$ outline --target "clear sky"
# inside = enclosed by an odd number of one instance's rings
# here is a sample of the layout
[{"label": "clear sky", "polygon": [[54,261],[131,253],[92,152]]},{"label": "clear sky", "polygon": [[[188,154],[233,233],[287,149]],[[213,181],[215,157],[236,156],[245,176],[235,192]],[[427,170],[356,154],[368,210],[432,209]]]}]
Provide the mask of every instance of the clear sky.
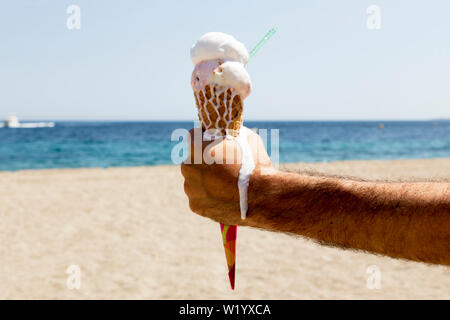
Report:
[{"label": "clear sky", "polygon": [[[288,1],[272,0],[183,1],[43,0],[0,1],[0,119],[13,112],[23,119],[86,120],[192,120],[196,118],[194,99],[189,82],[193,66],[189,57],[189,48],[203,34],[210,31],[220,31],[232,34],[250,50],[270,28],[277,27],[277,32],[246,67],[253,81],[253,92],[246,101],[244,118],[255,120],[430,119],[450,117],[450,0],[413,1],[409,0]],[[81,30],[68,30],[66,8],[73,3],[81,8]],[[367,6],[377,4],[381,10],[381,30],[367,29]]]}]

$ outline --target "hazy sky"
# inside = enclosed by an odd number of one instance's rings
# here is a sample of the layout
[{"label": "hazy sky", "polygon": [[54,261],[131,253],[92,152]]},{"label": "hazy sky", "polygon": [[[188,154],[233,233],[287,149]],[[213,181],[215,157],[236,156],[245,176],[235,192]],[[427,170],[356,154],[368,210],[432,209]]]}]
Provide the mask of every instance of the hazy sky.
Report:
[{"label": "hazy sky", "polygon": [[[414,1],[408,0],[364,1],[297,1],[244,1],[189,1],[35,0],[0,1],[0,119],[13,112],[23,119],[136,120],[192,120],[196,118],[194,99],[189,82],[193,66],[189,57],[189,48],[203,34],[210,31],[220,31],[232,34],[250,50],[271,27],[277,27],[277,33],[258,53],[246,67],[253,81],[253,92],[245,102],[245,119],[307,120],[372,119],[417,119],[450,118],[450,1]],[[81,8],[81,30],[68,30],[66,8],[73,3]],[[381,10],[381,30],[367,29],[367,6],[377,4]]]}]

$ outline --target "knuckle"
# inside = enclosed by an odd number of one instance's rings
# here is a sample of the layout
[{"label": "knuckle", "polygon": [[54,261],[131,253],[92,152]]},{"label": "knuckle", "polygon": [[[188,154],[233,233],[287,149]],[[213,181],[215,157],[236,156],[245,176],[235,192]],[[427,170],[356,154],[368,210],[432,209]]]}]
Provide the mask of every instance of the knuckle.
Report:
[{"label": "knuckle", "polygon": [[191,141],[195,140],[192,138],[194,137],[195,129],[196,128],[191,128],[189,131],[189,137],[191,140]]},{"label": "knuckle", "polygon": [[191,188],[189,182],[185,180],[184,185],[184,191],[186,195],[190,198],[191,196]]},{"label": "knuckle", "polygon": [[195,213],[200,213],[201,208],[198,202],[199,201],[193,200],[195,199],[190,199],[189,202],[189,206],[192,212],[193,211]]},{"label": "knuckle", "polygon": [[181,174],[186,178],[187,178],[193,174],[195,169],[194,170],[194,166],[191,164],[182,163],[181,166]]},{"label": "knuckle", "polygon": [[188,186],[189,188],[188,183],[185,179],[183,186],[184,186],[184,191],[187,195],[188,193]]},{"label": "knuckle", "polygon": [[187,171],[187,165],[184,163],[182,163],[181,166],[180,171],[181,169],[181,174],[185,177],[186,177]]}]

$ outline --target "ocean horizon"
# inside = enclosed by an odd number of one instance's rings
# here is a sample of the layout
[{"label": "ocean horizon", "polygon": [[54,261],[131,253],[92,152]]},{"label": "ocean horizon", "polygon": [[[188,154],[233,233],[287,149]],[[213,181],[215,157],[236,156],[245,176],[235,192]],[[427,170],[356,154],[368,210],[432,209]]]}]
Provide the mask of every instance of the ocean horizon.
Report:
[{"label": "ocean horizon", "polygon": [[[173,164],[170,152],[180,141],[170,141],[173,131],[180,128],[188,130],[194,126],[194,121],[59,121],[49,120],[56,123],[54,128],[0,128],[0,170],[11,171],[29,169],[76,168],[91,167],[123,167]],[[450,158],[450,120],[409,121],[389,120],[365,121],[349,120],[347,121],[247,121],[243,124],[248,127],[268,130],[268,149],[271,156],[271,130],[279,130],[279,159],[280,163],[293,162],[323,162],[345,160],[389,160],[393,159]]]}]

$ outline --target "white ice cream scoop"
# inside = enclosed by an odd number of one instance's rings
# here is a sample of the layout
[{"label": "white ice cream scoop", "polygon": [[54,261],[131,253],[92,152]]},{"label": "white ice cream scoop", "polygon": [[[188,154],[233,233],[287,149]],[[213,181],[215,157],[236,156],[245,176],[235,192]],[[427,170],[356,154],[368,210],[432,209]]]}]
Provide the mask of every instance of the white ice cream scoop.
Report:
[{"label": "white ice cream scoop", "polygon": [[244,65],[248,62],[249,56],[246,47],[232,36],[221,32],[209,32],[202,36],[193,46],[190,51],[191,60],[195,66],[202,61],[213,60],[226,60],[238,62]]}]

